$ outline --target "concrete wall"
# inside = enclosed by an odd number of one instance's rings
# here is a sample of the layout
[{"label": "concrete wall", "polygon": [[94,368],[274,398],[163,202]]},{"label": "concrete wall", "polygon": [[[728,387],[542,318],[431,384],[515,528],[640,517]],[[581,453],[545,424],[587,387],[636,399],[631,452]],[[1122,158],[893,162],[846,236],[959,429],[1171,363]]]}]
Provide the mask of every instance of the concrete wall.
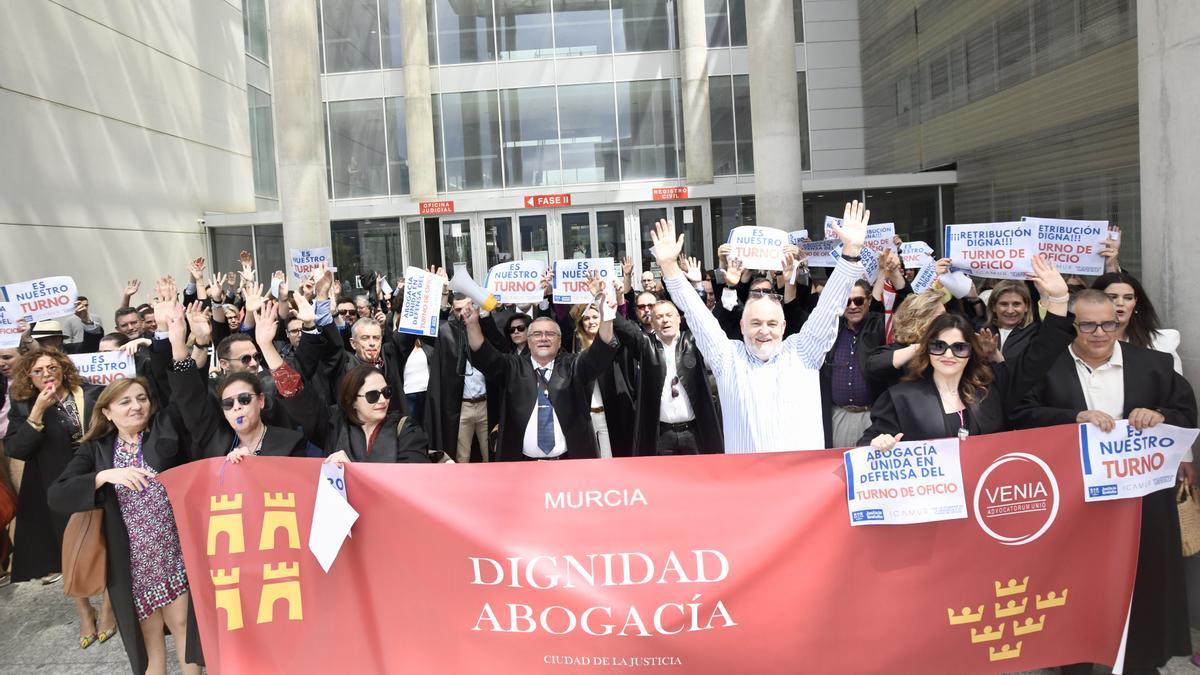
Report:
[{"label": "concrete wall", "polygon": [[866,174],[862,76],[860,64],[859,15],[856,0],[806,0],[803,5],[804,17],[812,175],[816,177],[853,176]]},{"label": "concrete wall", "polygon": [[205,252],[204,236],[196,220],[206,212],[252,211],[255,207],[249,142],[241,2],[237,0],[165,0],[156,4],[126,0],[25,0],[0,3],[0,242],[0,284],[55,274],[71,274],[108,329],[125,280],[136,275],[143,280],[142,302],[152,293],[154,275],[185,275],[187,260]]}]

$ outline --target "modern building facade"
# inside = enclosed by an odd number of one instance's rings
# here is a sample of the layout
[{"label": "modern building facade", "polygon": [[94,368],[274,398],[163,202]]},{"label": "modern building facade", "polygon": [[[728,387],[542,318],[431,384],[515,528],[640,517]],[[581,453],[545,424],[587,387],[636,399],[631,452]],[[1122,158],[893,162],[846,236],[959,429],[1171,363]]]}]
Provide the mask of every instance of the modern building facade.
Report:
[{"label": "modern building facade", "polygon": [[[320,85],[325,137],[311,140],[322,145],[327,172],[329,243],[344,279],[372,270],[400,274],[405,267],[465,263],[478,278],[493,264],[514,259],[628,255],[649,267],[649,232],[657,218],[672,218],[688,235],[688,252],[711,264],[733,226],[760,224],[797,229],[839,213],[844,200],[866,198],[877,221],[894,220],[900,233],[934,241],[952,211],[954,171],[867,176],[857,3],[853,0],[419,0],[322,0],[317,3],[319,30],[312,38],[321,60],[310,76]],[[255,251],[261,268],[282,269],[286,247],[324,246],[310,232],[295,235],[276,198],[287,182],[277,179],[273,120],[292,103],[274,95],[271,57],[280,50],[270,25],[280,8],[265,9],[265,0],[246,0],[246,59],[257,208],[251,213],[207,213],[213,257],[223,265],[243,249]],[[772,34],[755,51],[755,31]],[[777,75],[779,63],[787,64],[784,85]],[[754,142],[756,135],[771,139],[768,147]],[[756,75],[769,86],[753,88]]]}]

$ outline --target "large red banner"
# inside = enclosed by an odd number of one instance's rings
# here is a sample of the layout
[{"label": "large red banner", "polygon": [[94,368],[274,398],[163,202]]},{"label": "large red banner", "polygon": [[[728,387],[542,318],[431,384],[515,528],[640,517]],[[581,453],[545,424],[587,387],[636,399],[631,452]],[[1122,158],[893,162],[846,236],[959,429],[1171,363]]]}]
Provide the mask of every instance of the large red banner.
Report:
[{"label": "large red banner", "polygon": [[259,457],[235,466],[214,459],[187,465],[163,474],[179,526],[206,658],[212,673],[324,672],[513,673],[628,672],[632,667],[682,673],[903,672],[1010,672],[1077,662],[1114,663],[1121,643],[1136,565],[1140,501],[1084,502],[1075,426],[966,439],[961,449],[968,519],[904,526],[850,527],[840,451],[473,465],[346,465],[347,499],[362,514],[327,575],[307,549],[319,468],[316,460]]}]

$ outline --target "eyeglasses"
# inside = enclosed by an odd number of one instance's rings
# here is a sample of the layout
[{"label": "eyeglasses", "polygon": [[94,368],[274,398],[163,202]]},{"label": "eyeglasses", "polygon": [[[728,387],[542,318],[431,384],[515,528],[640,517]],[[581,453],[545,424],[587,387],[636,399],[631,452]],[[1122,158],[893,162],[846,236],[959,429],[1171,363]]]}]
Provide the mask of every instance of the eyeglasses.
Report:
[{"label": "eyeglasses", "polygon": [[235,403],[245,406],[249,405],[254,400],[255,395],[251,393],[242,393],[234,397],[226,397],[221,400],[221,407],[226,411],[234,409]]},{"label": "eyeglasses", "polygon": [[297,335],[302,333],[302,329],[287,329],[286,333],[289,335]]},{"label": "eyeglasses", "polygon": [[653,309],[656,303],[644,303],[642,304],[636,304],[636,308],[640,310],[645,309]]},{"label": "eyeglasses", "polygon": [[523,324],[514,324],[509,327],[508,332],[512,334],[524,332],[527,330],[527,325]]},{"label": "eyeglasses", "polygon": [[257,354],[246,354],[236,359],[224,359],[227,361],[235,361],[240,362],[244,366],[248,367],[257,361]]},{"label": "eyeglasses", "polygon": [[548,331],[536,331],[528,333],[528,337],[532,339],[547,338],[553,338],[557,339],[561,336],[558,332]]},{"label": "eyeglasses", "polygon": [[354,316],[357,314],[357,310],[353,309],[343,309],[341,310],[337,310],[333,312],[333,316],[340,316],[344,317],[349,316]]},{"label": "eyeglasses", "polygon": [[680,383],[679,376],[674,376],[671,382],[671,393],[672,399],[677,398],[680,394],[678,387]]},{"label": "eyeglasses", "polygon": [[1095,333],[1098,328],[1107,333],[1112,333],[1117,331],[1120,326],[1119,322],[1114,320],[1099,322],[1089,321],[1077,322],[1075,325],[1080,333],[1090,334]]},{"label": "eyeglasses", "polygon": [[390,386],[385,386],[384,388],[377,390],[372,390],[358,395],[358,397],[365,398],[368,404],[375,404],[382,398],[390,401],[392,397],[393,391]]},{"label": "eyeglasses", "polygon": [[971,353],[971,345],[966,342],[957,342],[949,344],[941,340],[934,340],[929,342],[927,349],[928,353],[935,356],[944,355],[948,348],[955,358],[968,358]]},{"label": "eyeglasses", "polygon": [[868,298],[862,297],[850,297],[847,301],[847,306],[862,307],[866,302]]},{"label": "eyeglasses", "polygon": [[50,375],[55,375],[61,372],[59,367],[51,365],[43,368],[30,371],[30,375],[33,376],[42,377]]},{"label": "eyeglasses", "polygon": [[761,290],[751,290],[748,297],[756,299],[761,298],[766,298],[778,303],[782,304],[782,296],[774,292]]}]

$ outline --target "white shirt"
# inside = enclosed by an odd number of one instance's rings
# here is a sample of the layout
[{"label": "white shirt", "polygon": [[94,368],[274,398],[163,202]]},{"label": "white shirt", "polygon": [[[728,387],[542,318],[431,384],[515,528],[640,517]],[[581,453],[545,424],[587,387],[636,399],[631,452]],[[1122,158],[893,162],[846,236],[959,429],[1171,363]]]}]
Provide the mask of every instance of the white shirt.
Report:
[{"label": "white shirt", "polygon": [[478,371],[468,359],[465,365],[464,380],[463,399],[473,399],[485,396],[487,392],[485,377],[482,372]]},{"label": "white shirt", "polygon": [[673,300],[686,317],[698,347],[715,376],[722,405],[725,453],[745,453],[792,450],[817,450],[825,447],[819,372],[828,351],[833,347],[838,331],[838,320],[844,310],[853,285],[864,273],[861,263],[839,259],[831,273],[815,309],[798,334],[785,339],[778,354],[764,362],[749,352],[743,342],[728,339],[716,319],[683,276],[666,279],[666,286]]},{"label": "white shirt", "polygon": [[1122,419],[1124,415],[1124,380],[1122,347],[1118,341],[1115,346],[1111,357],[1107,362],[1093,369],[1074,353],[1073,346],[1068,348],[1074,361],[1088,410],[1101,410],[1116,419]]},{"label": "white shirt", "polygon": [[405,362],[404,371],[404,393],[409,394],[426,392],[428,388],[429,375],[428,359],[422,348],[415,348],[409,355]]},{"label": "white shirt", "polygon": [[691,421],[695,419],[695,414],[686,391],[681,383],[676,385],[674,389],[679,395],[672,396],[672,381],[678,374],[675,353],[679,338],[677,335],[675,340],[670,346],[663,344],[663,361],[666,372],[661,396],[660,411],[660,422],[667,423],[682,423]]},{"label": "white shirt", "polygon": [[1009,328],[999,328],[999,347],[1003,348],[1003,346],[1011,333],[1012,333],[1013,329]]},{"label": "white shirt", "polygon": [[[556,413],[551,405],[551,411],[554,433],[554,449],[548,454],[543,452],[538,446],[538,416],[537,395],[535,392],[535,405],[525,431],[522,451],[525,456],[536,459],[542,459],[559,456],[565,453],[567,449],[566,441]],[[531,358],[535,377],[539,376],[536,370],[544,368],[545,372],[544,376],[547,383],[550,381],[555,364],[552,362],[543,367]],[[540,387],[535,381],[535,387]]]}]

